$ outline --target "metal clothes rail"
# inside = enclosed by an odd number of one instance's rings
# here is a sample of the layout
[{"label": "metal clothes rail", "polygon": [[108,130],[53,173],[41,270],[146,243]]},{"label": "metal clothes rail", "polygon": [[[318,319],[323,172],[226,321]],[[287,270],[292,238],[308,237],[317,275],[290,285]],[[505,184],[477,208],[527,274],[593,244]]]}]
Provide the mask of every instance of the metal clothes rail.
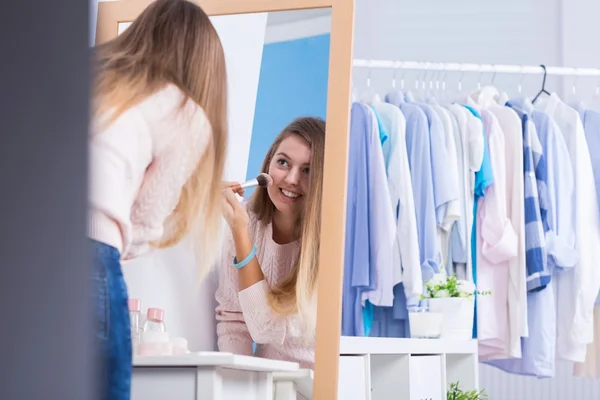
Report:
[{"label": "metal clothes rail", "polygon": [[545,66],[511,65],[489,64],[449,63],[380,60],[354,59],[353,66],[360,68],[377,68],[392,69],[415,70],[447,71],[468,72],[522,74],[540,74],[566,76],[577,76],[600,77],[600,68],[580,68]]}]

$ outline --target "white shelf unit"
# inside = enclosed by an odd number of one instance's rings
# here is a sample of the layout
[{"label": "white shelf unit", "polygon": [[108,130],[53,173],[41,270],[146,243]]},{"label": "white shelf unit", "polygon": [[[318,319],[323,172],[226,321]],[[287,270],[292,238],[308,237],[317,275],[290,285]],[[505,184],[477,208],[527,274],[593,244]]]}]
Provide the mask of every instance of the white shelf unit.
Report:
[{"label": "white shelf unit", "polygon": [[462,341],[441,339],[412,339],[356,337],[341,337],[340,346],[340,364],[338,400],[445,400],[447,387],[450,382],[458,382],[464,390],[479,390],[477,340]]}]

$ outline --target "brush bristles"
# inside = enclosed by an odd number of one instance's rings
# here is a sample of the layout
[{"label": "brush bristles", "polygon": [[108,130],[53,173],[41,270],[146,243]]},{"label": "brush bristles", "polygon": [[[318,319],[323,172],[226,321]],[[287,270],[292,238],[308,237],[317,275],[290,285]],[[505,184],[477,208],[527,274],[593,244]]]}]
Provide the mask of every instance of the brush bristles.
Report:
[{"label": "brush bristles", "polygon": [[262,187],[266,188],[270,186],[273,182],[273,180],[269,175],[265,173],[261,173],[256,177],[259,186]]}]

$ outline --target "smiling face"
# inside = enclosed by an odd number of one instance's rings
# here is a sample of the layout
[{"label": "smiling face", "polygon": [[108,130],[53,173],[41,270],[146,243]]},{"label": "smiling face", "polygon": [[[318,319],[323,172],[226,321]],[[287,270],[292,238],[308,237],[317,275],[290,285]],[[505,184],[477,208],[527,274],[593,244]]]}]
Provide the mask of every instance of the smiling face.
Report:
[{"label": "smiling face", "polygon": [[309,144],[305,139],[298,135],[291,135],[282,140],[275,152],[269,164],[268,173],[273,179],[273,184],[267,189],[269,197],[278,211],[295,217],[301,213],[309,191],[309,179],[311,156],[311,150]]}]

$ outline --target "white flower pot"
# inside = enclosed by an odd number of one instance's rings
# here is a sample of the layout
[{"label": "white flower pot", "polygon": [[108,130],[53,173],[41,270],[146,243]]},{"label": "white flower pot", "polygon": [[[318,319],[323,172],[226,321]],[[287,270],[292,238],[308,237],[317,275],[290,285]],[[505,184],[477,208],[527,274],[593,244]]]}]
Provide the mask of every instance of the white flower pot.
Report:
[{"label": "white flower pot", "polygon": [[468,340],[472,338],[474,315],[474,297],[466,298],[458,297],[436,298],[428,299],[429,309],[432,312],[438,312],[443,315],[442,328],[440,337],[446,339],[453,339]]}]

